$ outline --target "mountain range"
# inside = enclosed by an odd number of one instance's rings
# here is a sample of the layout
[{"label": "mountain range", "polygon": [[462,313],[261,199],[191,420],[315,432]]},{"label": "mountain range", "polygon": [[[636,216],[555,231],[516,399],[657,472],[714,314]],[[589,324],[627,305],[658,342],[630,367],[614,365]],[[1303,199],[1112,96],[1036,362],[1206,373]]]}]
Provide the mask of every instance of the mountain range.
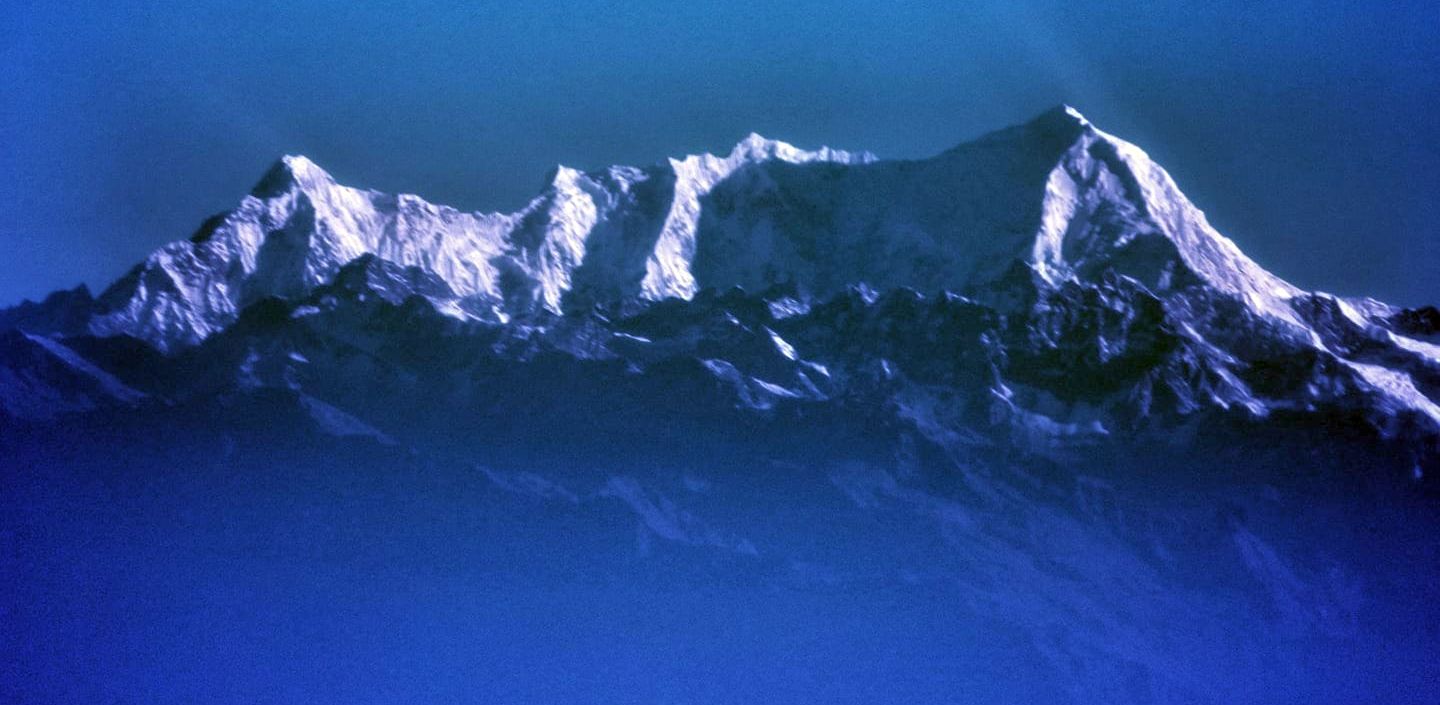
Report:
[{"label": "mountain range", "polygon": [[[924,160],[897,161],[827,148],[809,151],[751,134],[726,155],[689,156],[646,167],[554,168],[539,195],[516,213],[467,213],[418,198],[343,186],[307,157],[283,156],[234,209],[207,219],[191,237],[161,247],[96,296],[83,287],[0,311],[0,447],[18,464],[12,535],[39,535],[51,516],[20,505],[45,498],[56,477],[170,477],[174,467],[244,468],[300,497],[354,477],[449,477],[460,496],[477,489],[517,523],[475,552],[506,549],[518,575],[555,577],[545,554],[583,575],[634,578],[602,555],[620,543],[653,562],[657,542],[681,553],[643,568],[645,586],[740,581],[761,593],[820,590],[813,609],[916,590],[970,633],[1006,633],[993,659],[966,642],[947,654],[982,676],[965,693],[999,695],[1003,672],[1024,673],[1038,697],[1057,702],[1267,701],[1282,693],[1372,695],[1389,702],[1436,673],[1424,652],[1437,644],[1435,495],[1440,467],[1440,312],[1304,290],[1267,271],[1216,230],[1148,154],[1063,106]],[[1392,687],[1356,653],[1391,653]],[[836,651],[835,674],[864,672]],[[124,495],[166,518],[151,494]],[[593,537],[583,551],[555,526]],[[519,700],[565,696],[536,685]],[[897,654],[917,645],[895,633]],[[32,623],[37,638],[65,640]]]},{"label": "mountain range", "polygon": [[[926,160],[897,162],[828,148],[808,151],[752,134],[725,156],[693,155],[648,168],[616,167],[590,173],[557,166],[541,194],[516,213],[465,213],[408,195],[395,196],[343,186],[308,158],[280,158],[236,208],[208,219],[191,238],[161,247],[94,299],[82,288],[0,312],[0,326],[32,335],[11,340],[16,347],[63,348],[56,336],[129,337],[171,356],[184,354],[237,324],[249,308],[289,304],[295,317],[334,308],[328,289],[376,289],[397,306],[413,295],[457,323],[557,342],[582,323],[604,329],[578,357],[653,357],[651,351],[687,341],[640,340],[614,315],[695,303],[698,293],[733,291],[775,311],[753,325],[816,330],[807,319],[816,304],[854,299],[873,316],[899,297],[922,309],[954,307],[991,317],[950,342],[961,345],[988,338],[994,351],[1043,356],[1069,349],[1088,370],[1038,370],[1050,380],[1007,380],[1007,370],[993,359],[988,391],[1028,414],[1063,424],[1081,416],[1098,433],[1117,431],[1150,417],[1157,394],[1176,415],[1221,411],[1260,419],[1276,412],[1303,414],[1353,413],[1387,437],[1402,432],[1418,440],[1417,463],[1432,457],[1440,424],[1440,353],[1433,309],[1403,310],[1375,301],[1301,290],[1263,269],[1217,231],[1144,151],[1095,127],[1071,107],[1061,106],[1024,125],[1000,131]],[[772,380],[737,370],[737,387],[771,389],[759,396],[820,397],[805,363],[834,364],[831,350],[796,348],[773,335],[793,369]],[[1102,398],[1070,394],[1099,377],[1112,389]],[[1042,412],[1020,397],[1051,396]]]}]

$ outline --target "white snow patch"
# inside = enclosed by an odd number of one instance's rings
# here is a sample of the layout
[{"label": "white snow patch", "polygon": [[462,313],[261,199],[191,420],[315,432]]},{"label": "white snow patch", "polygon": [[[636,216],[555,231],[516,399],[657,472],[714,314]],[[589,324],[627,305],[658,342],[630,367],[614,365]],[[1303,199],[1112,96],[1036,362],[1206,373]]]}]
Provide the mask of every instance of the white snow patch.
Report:
[{"label": "white snow patch", "polygon": [[1440,424],[1440,406],[1420,392],[1415,386],[1412,378],[1404,372],[1372,364],[1362,363],[1340,358],[1341,362],[1360,373],[1364,380],[1378,390],[1384,393],[1386,397],[1402,404],[1407,408],[1423,413]]},{"label": "white snow patch", "polygon": [[776,348],[782,356],[792,361],[796,361],[798,357],[795,349],[777,333],[767,327],[766,330]]}]

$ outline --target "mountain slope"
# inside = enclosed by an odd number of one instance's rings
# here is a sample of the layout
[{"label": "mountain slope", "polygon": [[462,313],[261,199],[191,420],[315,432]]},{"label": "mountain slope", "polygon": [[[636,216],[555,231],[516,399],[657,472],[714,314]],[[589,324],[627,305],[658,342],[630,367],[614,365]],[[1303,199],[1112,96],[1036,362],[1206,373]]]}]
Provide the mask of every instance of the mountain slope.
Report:
[{"label": "mountain slope", "polygon": [[0,334],[0,418],[9,418],[48,421],[64,415],[98,410],[132,407],[142,402],[146,395],[130,387],[114,375],[98,366],[61,342],[45,336],[12,331]]}]

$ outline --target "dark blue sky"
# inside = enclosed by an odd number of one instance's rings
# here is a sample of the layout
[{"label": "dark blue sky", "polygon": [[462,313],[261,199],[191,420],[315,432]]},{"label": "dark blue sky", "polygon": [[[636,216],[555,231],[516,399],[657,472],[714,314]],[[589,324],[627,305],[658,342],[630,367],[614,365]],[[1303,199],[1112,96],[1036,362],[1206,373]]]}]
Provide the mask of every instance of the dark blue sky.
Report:
[{"label": "dark blue sky", "polygon": [[803,145],[868,149],[886,157],[925,157],[984,132],[1021,121],[1060,101],[1076,105],[1097,124],[1148,149],[1219,226],[1262,264],[1301,285],[1346,294],[1370,294],[1402,304],[1440,303],[1440,3],[1430,0],[1377,3],[1216,1],[1108,3],[1044,2],[644,2],[368,3],[311,1],[223,3],[57,3],[9,0],[0,20],[0,305],[84,281],[99,289],[158,244],[187,236],[204,216],[233,206],[278,154],[304,152],[351,185],[412,192],[466,209],[511,209],[523,204],[555,162],[582,167],[651,162],[682,153],[725,150],[750,130]]}]

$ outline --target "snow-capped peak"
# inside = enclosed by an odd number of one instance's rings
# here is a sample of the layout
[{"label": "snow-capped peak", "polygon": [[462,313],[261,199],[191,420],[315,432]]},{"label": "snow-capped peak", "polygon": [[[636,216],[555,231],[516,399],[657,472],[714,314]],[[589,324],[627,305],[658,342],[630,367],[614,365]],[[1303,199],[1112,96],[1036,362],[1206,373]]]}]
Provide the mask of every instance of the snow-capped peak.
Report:
[{"label": "snow-capped peak", "polygon": [[1076,108],[1068,104],[1062,104],[1056,107],[1056,110],[1085,126],[1090,124],[1089,120]]},{"label": "snow-capped peak", "polygon": [[726,160],[730,162],[757,162],[771,160],[778,160],[791,163],[803,163],[817,161],[848,163],[867,163],[876,161],[876,157],[868,152],[859,152],[853,153],[824,146],[814,150],[805,150],[783,141],[770,139],[752,131],[734,147]]},{"label": "snow-capped peak", "polygon": [[730,154],[732,158],[740,158],[752,160],[759,160],[776,157],[778,152],[782,150],[790,152],[796,151],[793,146],[783,142],[768,139],[756,132],[752,132],[735,145]]},{"label": "snow-capped peak", "polygon": [[[1010,129],[1012,131],[1026,131],[1048,135],[1058,142],[1073,142],[1083,134],[1096,129],[1092,122],[1077,109],[1067,104],[1058,104],[1041,113],[1027,123]],[[996,134],[1003,134],[1007,131],[1003,130]]]},{"label": "snow-capped peak", "polygon": [[1137,146],[1097,128],[1072,107],[1060,105],[1031,124],[1050,131],[1062,126],[1072,143],[1047,177],[1041,222],[1030,261],[1041,275],[1051,279],[1102,268],[1115,268],[1161,290],[1183,283],[1175,278],[1189,275],[1220,291],[1239,298],[1264,315],[1292,323],[1300,323],[1287,301],[1301,291],[1258,265],[1210,225],[1203,212],[1183,194],[1168,173]]},{"label": "snow-capped peak", "polygon": [[295,154],[296,155],[284,155],[277,161],[298,179],[334,181],[329,174],[307,156]]},{"label": "snow-capped peak", "polygon": [[252,195],[262,198],[266,198],[291,189],[311,190],[331,187],[336,185],[334,178],[327,172],[306,156],[300,155],[284,155],[273,164],[252,189]]},{"label": "snow-capped peak", "polygon": [[823,161],[847,163],[867,163],[877,160],[870,152],[851,153],[824,147],[811,151],[804,150],[786,142],[767,138],[753,131],[736,144],[724,161],[731,164],[777,160],[793,163],[803,163],[813,161]]}]

